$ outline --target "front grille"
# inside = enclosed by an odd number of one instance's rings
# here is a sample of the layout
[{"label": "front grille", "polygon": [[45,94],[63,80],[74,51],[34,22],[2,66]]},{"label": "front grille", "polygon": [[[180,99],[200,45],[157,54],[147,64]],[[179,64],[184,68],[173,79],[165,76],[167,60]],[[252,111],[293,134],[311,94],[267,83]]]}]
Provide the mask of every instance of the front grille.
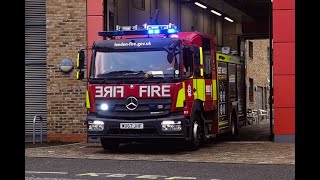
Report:
[{"label": "front grille", "polygon": [[[114,118],[136,119],[142,118],[146,118],[146,117],[150,118],[168,115],[170,111],[172,99],[137,99],[138,101],[138,107],[134,110],[130,110],[126,108],[126,99],[96,99],[95,102],[96,107],[98,116]],[[100,107],[102,103],[106,103],[109,107],[109,111],[103,111],[98,107]],[[150,104],[152,106],[163,105],[163,109],[154,109],[150,108]]]}]

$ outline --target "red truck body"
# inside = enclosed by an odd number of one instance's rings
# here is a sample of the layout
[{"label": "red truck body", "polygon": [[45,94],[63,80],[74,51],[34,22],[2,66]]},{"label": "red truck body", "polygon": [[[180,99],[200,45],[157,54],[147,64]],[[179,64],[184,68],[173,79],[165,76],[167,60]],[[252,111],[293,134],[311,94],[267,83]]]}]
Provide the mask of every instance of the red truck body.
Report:
[{"label": "red truck body", "polygon": [[135,142],[183,142],[193,149],[197,149],[200,143],[213,138],[219,134],[228,132],[235,135],[239,127],[245,124],[245,96],[244,65],[243,58],[215,52],[214,37],[197,32],[161,33],[167,30],[160,27],[159,34],[144,34],[148,31],[131,30],[123,31],[103,32],[104,40],[95,41],[92,47],[92,57],[88,58],[87,68],[88,86],[86,96],[86,105],[88,109],[87,124],[89,138],[100,138],[102,147],[106,149],[116,149],[120,143]]}]

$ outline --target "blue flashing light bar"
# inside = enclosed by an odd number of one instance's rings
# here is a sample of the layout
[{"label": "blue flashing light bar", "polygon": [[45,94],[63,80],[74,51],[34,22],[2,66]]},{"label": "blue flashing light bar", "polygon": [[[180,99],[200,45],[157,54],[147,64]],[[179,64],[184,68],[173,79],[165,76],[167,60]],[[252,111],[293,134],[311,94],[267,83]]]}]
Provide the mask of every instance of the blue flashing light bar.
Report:
[{"label": "blue flashing light bar", "polygon": [[168,35],[169,34],[177,33],[177,29],[171,29],[173,28],[166,30],[168,31]]},{"label": "blue flashing light bar", "polygon": [[98,35],[104,37],[111,37],[109,38],[116,36],[132,35],[148,35],[148,30],[138,30],[136,31],[104,31],[98,32]]},{"label": "blue flashing light bar", "polygon": [[148,34],[160,34],[160,29],[149,29],[148,32]]},{"label": "blue flashing light bar", "polygon": [[148,32],[148,34],[153,34],[154,32],[154,30],[153,29],[149,29]]},{"label": "blue flashing light bar", "polygon": [[168,25],[148,25],[144,24],[144,27],[139,29],[137,25],[135,26],[119,26],[117,25],[116,31],[106,31],[98,32],[98,35],[103,37],[107,37],[111,38],[115,36],[132,35],[145,35],[162,34],[167,35],[171,34],[175,34],[179,32],[177,28],[172,24],[171,23]]},{"label": "blue flashing light bar", "polygon": [[156,29],[152,32],[154,32],[154,34],[159,34],[160,33],[160,29]]}]

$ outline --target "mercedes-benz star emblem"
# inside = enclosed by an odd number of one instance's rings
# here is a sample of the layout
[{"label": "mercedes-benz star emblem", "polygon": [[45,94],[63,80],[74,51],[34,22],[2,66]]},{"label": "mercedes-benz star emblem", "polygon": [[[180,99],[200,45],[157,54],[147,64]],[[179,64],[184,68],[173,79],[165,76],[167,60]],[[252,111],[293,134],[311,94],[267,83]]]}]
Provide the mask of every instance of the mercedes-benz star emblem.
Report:
[{"label": "mercedes-benz star emblem", "polygon": [[129,110],[135,110],[138,106],[138,100],[134,97],[130,96],[132,97],[128,97],[126,101],[126,108]]}]

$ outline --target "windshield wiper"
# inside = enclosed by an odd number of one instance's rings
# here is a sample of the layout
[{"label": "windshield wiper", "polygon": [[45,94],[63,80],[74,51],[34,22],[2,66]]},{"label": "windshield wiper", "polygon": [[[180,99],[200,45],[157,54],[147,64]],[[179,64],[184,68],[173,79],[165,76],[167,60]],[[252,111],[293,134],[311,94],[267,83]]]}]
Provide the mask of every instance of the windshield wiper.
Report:
[{"label": "windshield wiper", "polygon": [[150,75],[152,76],[149,76],[139,81],[137,84],[139,84],[151,78],[154,79],[160,79],[165,81],[163,82],[168,82],[166,78],[164,77],[155,76],[157,77]]},{"label": "windshield wiper", "polygon": [[125,70],[121,71],[114,71],[104,74],[101,75],[104,76],[108,76],[106,77],[100,81],[100,83],[104,83],[107,80],[111,78],[111,79],[118,76],[123,75],[135,75],[145,73],[142,71],[136,71]]},{"label": "windshield wiper", "polygon": [[143,71],[136,71],[126,70],[122,70],[120,71],[113,71],[103,74],[99,75],[102,76],[117,75],[122,75],[125,74],[123,75],[132,74],[136,74],[143,73]]},{"label": "windshield wiper", "polygon": [[128,71],[123,75],[133,75],[142,74],[146,74],[144,72],[140,70],[141,71]]}]

